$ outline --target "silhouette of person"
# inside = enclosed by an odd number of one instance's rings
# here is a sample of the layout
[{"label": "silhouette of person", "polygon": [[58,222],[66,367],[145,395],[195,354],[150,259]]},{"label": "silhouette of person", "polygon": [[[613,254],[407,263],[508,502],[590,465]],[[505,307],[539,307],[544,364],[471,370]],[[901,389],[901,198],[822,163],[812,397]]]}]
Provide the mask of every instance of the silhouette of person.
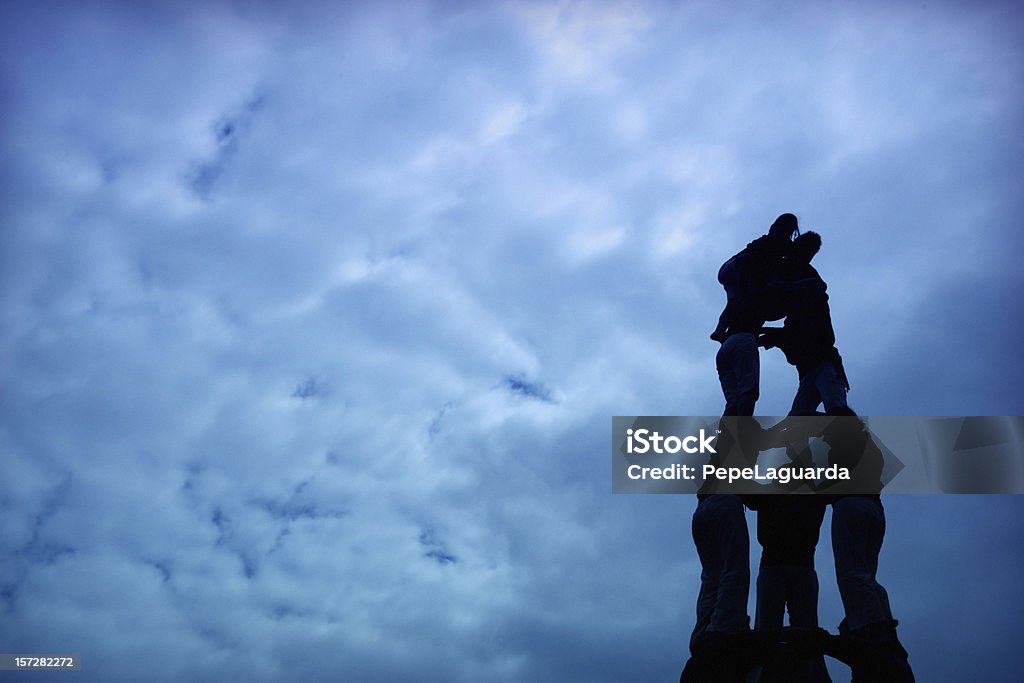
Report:
[{"label": "silhouette of person", "polygon": [[746,248],[728,260],[719,271],[719,281],[726,287],[727,303],[720,317],[718,326],[710,337],[722,344],[716,356],[716,366],[726,403],[724,416],[753,415],[754,406],[759,396],[759,362],[757,336],[766,320],[783,317],[778,311],[782,285],[781,273],[786,257],[792,249],[791,238],[798,230],[798,223],[794,214],[784,213],[777,218],[767,234],[748,244]]},{"label": "silhouette of person", "polygon": [[718,273],[718,281],[724,286],[727,296],[727,304],[720,315],[717,327],[710,336],[713,341],[724,342],[734,331],[748,331],[746,324],[750,317],[765,313],[765,319],[774,320],[783,316],[776,312],[773,299],[774,289],[779,283],[780,269],[791,248],[792,241],[799,232],[798,221],[795,215],[784,212],[773,222],[767,234],[749,243],[746,247],[723,264]]},{"label": "silhouette of person", "polygon": [[[886,528],[884,509],[880,497],[883,460],[881,453],[862,422],[850,408],[842,407],[830,412],[837,417],[826,429],[824,439],[830,446],[829,462],[844,466],[853,466],[855,474],[851,482],[859,493],[832,495],[832,541],[838,587],[846,615],[839,627],[843,642],[844,658],[851,665],[853,683],[912,683],[915,679],[908,661],[908,654],[898,639],[896,631],[897,621],[893,618],[887,592],[877,580],[878,563]],[[864,493],[874,486],[876,493]]]},{"label": "silhouette of person", "polygon": [[813,415],[822,403],[826,411],[847,407],[847,395],[849,384],[835,340],[828,301],[827,286],[810,262],[821,248],[821,236],[811,230],[794,239],[791,255],[784,264],[783,271],[789,284],[781,288],[786,302],[784,306],[787,313],[783,328],[763,328],[757,343],[765,348],[780,347],[788,362],[797,368],[799,379],[798,388],[789,415]]},{"label": "silhouette of person", "polygon": [[[797,230],[796,218],[784,213],[776,222],[768,236],[756,241],[732,260],[731,268],[740,272],[734,278],[724,277],[729,301],[718,326],[728,335],[718,358],[720,380],[727,399],[727,412],[734,403],[741,410],[750,399],[741,391],[747,386],[730,381],[739,372],[727,373],[733,367],[748,368],[750,364],[741,362],[751,340],[744,335],[753,321],[760,324],[787,311],[788,334],[793,335],[792,347],[797,348],[796,335],[803,331],[792,322],[817,312],[809,305],[823,294],[824,283],[810,265],[818,244],[815,233],[799,236],[790,244],[789,239]],[[757,585],[757,610],[755,614],[755,630],[777,631],[782,630],[787,609],[792,627],[816,629],[818,584],[813,559],[824,511],[822,500],[801,496],[758,495],[745,497],[748,506],[757,511],[758,539],[763,549]],[[815,660],[765,668],[761,674],[761,681],[829,681],[823,658],[819,655]],[[759,261],[750,253],[759,241],[765,245],[760,252],[769,254]],[[740,338],[734,349],[725,348],[735,338]],[[730,402],[729,389],[740,398]],[[757,275],[746,275],[744,268],[755,271]],[[734,364],[723,363],[722,356]]]},{"label": "silhouette of person", "polygon": [[[762,552],[756,586],[755,630],[760,633],[777,633],[783,630],[785,615],[789,613],[789,626],[810,632],[818,629],[818,580],[814,565],[814,555],[827,502],[818,496],[798,494],[748,496],[749,504],[757,513],[757,538],[762,547]],[[827,683],[831,681],[821,653],[809,657],[785,658],[765,662],[758,678],[760,683]]]},{"label": "silhouette of person", "polygon": [[[718,681],[725,683],[740,683],[754,664],[747,610],[750,580],[749,567],[749,536],[744,507],[744,496],[714,492],[715,484],[706,482],[697,496],[698,502],[692,518],[691,532],[701,565],[701,580],[696,609],[696,623],[690,639],[691,658],[680,679],[683,683]],[[721,464],[728,460],[752,458],[750,448],[756,456],[756,446],[753,442],[752,417],[729,417],[721,420],[715,455],[710,456],[713,464]]]},{"label": "silhouette of person", "polygon": [[[746,607],[749,594],[749,536],[742,499],[738,495],[713,493],[707,488],[698,495],[698,503],[693,515],[691,531],[702,567],[700,588],[696,608],[696,624],[690,639],[691,655],[680,681],[719,680],[741,681],[753,664],[736,655],[743,650],[741,640],[750,630]],[[719,281],[726,287],[727,303],[712,338],[722,343],[716,357],[716,366],[726,403],[723,416],[752,416],[759,393],[759,357],[757,335],[767,318],[767,302],[763,291],[771,281],[780,279],[779,273],[792,236],[797,230],[797,218],[791,214],[782,214],[773,224],[768,234],[751,243],[719,269]],[[747,425],[735,425],[727,437],[745,446]]]},{"label": "silhouette of person", "polygon": [[[814,565],[814,557],[827,502],[820,496],[797,494],[764,494],[744,497],[748,506],[757,512],[757,539],[763,548],[756,585],[755,631],[763,638],[782,634],[787,611],[790,630],[799,630],[808,636],[818,631],[818,580]],[[827,683],[831,681],[820,650],[815,652],[786,653],[766,656],[755,680],[761,683]],[[787,420],[761,434],[759,450],[786,446],[791,466],[804,467],[813,465],[806,431],[789,441],[796,430],[787,430]],[[791,486],[776,485],[779,488],[800,488],[799,483]]]},{"label": "silhouette of person", "polygon": [[830,447],[829,462],[853,467],[857,480],[848,484],[850,493],[844,495],[837,486],[830,500],[832,507],[832,541],[838,587],[846,615],[840,627],[844,650],[842,659],[851,663],[854,683],[880,682],[907,683],[914,680],[906,652],[897,637],[887,594],[877,580],[877,567],[885,530],[884,509],[880,500],[882,463],[881,453],[847,402],[848,382],[835,341],[824,281],[810,263],[821,246],[821,237],[810,231],[795,238],[790,259],[785,265],[785,278],[792,283],[787,291],[791,299],[783,329],[764,328],[758,342],[767,349],[777,345],[798,371],[799,386],[789,415],[814,415],[821,404],[829,416],[837,416],[822,435]]},{"label": "silhouette of person", "polygon": [[749,666],[740,664],[736,656],[743,648],[740,640],[749,630],[747,603],[749,592],[749,536],[742,499],[736,494],[700,494],[697,507],[693,514],[691,530],[702,568],[701,581],[696,608],[696,623],[690,639],[691,662],[686,665],[691,677],[684,672],[683,681],[701,681],[709,677],[715,680],[741,680]]}]

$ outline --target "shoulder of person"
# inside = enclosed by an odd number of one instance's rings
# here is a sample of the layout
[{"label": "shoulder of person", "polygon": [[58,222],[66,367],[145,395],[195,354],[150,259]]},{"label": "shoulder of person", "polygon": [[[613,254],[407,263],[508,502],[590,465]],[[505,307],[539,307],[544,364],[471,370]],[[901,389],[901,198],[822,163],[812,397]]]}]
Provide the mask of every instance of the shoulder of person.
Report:
[{"label": "shoulder of person", "polygon": [[764,235],[747,244],[747,245],[744,251],[764,251],[772,248],[772,243],[771,239],[768,235]]}]

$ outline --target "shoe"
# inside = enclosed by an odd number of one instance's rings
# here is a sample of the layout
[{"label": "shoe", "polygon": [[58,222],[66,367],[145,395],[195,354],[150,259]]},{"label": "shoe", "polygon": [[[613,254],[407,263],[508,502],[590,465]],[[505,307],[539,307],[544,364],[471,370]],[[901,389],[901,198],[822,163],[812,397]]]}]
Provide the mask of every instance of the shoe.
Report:
[{"label": "shoe", "polygon": [[847,652],[852,672],[852,683],[915,683],[915,678],[908,660],[908,654],[898,639],[896,632],[897,621],[878,622],[853,630],[847,629],[845,620],[840,626],[840,637],[845,641],[842,646]]}]

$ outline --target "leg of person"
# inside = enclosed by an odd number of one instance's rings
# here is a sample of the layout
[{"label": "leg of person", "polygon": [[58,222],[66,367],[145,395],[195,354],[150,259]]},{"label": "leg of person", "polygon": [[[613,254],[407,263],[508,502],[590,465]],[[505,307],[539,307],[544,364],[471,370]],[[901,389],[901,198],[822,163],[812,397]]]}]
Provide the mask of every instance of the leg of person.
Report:
[{"label": "leg of person", "polygon": [[786,567],[785,584],[785,593],[787,610],[789,615],[789,625],[795,627],[813,629],[818,627],[817,609],[819,585],[816,571],[810,567]]},{"label": "leg of person", "polygon": [[[761,633],[764,650],[764,659],[758,679],[759,683],[831,683],[821,650],[809,644],[817,629],[817,605],[818,585],[816,573],[811,567],[778,565],[761,568],[758,579],[757,610],[755,629]],[[785,612],[789,611],[789,627],[803,631],[799,645],[793,645],[790,639],[795,637],[793,631],[784,628]],[[784,639],[788,644],[771,645],[773,635]]]},{"label": "leg of person", "polygon": [[701,587],[697,604],[697,622],[690,641],[691,656],[680,681],[741,681],[750,665],[745,663],[748,658],[739,642],[749,628],[746,606],[749,590],[749,539],[741,499],[734,495],[713,495],[700,500],[693,519],[693,537],[702,564]]},{"label": "leg of person", "polygon": [[826,414],[841,408],[848,408],[847,397],[847,388],[840,376],[835,361],[827,361],[816,369],[814,381],[818,394],[822,401]]},{"label": "leg of person", "polygon": [[718,521],[720,554],[722,568],[715,607],[710,627],[712,631],[731,633],[748,630],[750,621],[747,615],[747,604],[749,592],[749,536],[742,502],[738,495],[716,495],[709,498],[718,499],[713,502],[714,512]]},{"label": "leg of person", "polygon": [[[779,497],[770,509],[775,517],[764,517],[759,510],[758,538],[767,542],[764,559],[768,565],[761,570],[772,575],[789,614],[788,628],[784,636],[788,644],[765,663],[765,681],[791,683],[823,683],[829,680],[822,655],[811,643],[817,632],[817,615],[818,581],[814,568],[814,555],[825,508],[812,497],[794,495]],[[783,625],[784,615],[780,613],[778,627]]]},{"label": "leg of person", "polygon": [[812,630],[818,627],[818,602],[819,584],[814,565],[815,552],[820,536],[820,528],[824,518],[825,506],[821,499],[811,496],[789,496],[783,499],[785,552],[782,563],[787,567],[786,598],[789,614],[789,624],[793,627]]},{"label": "leg of person", "polygon": [[738,495],[710,495],[699,502],[693,516],[692,527],[693,539],[702,565],[701,584],[697,605],[697,620],[690,646],[704,634],[710,632],[732,633],[747,630],[749,623],[746,608],[749,591],[749,537],[742,503]]},{"label": "leg of person", "polygon": [[892,621],[887,595],[876,579],[878,558],[883,542],[885,527],[884,514],[881,504],[877,499],[859,496],[845,496],[833,502],[832,529],[832,540],[836,569],[837,582],[846,615],[847,626],[852,630],[874,623]]},{"label": "leg of person", "polygon": [[[759,571],[756,586],[755,630],[760,636],[775,640],[784,627],[785,611],[785,568],[776,566],[762,566]],[[757,676],[758,683],[784,683],[790,680],[791,672],[785,663],[780,662],[775,649],[778,646],[765,644],[765,660],[761,662]],[[766,639],[765,643],[772,642]]]},{"label": "leg of person", "polygon": [[824,505],[814,496],[788,495],[768,495],[760,503],[757,515],[758,523],[757,536],[763,548],[758,588],[758,606],[764,605],[766,609],[763,616],[759,612],[757,619],[760,628],[780,628],[784,626],[785,608],[788,604],[790,615],[790,626],[813,629],[817,627],[817,608],[818,584],[814,566],[814,556],[824,515]]},{"label": "leg of person", "polygon": [[857,496],[845,496],[833,503],[832,537],[838,587],[846,615],[841,632],[845,630],[854,651],[853,682],[869,681],[907,683],[914,681],[905,650],[899,642],[886,591],[877,581],[876,576],[879,556],[885,533],[884,509],[877,498]]},{"label": "leg of person", "polygon": [[817,385],[815,372],[807,372],[800,376],[799,381],[798,389],[789,414],[790,416],[811,415],[816,414],[817,408],[822,403],[822,398]]},{"label": "leg of person", "polygon": [[696,623],[690,639],[690,647],[691,653],[695,650],[695,646],[710,627],[717,597],[722,569],[722,560],[717,548],[716,538],[715,519],[709,497],[699,501],[692,517],[692,535],[701,565],[701,581],[696,606]]},{"label": "leg of person", "polygon": [[741,415],[750,416],[754,414],[754,407],[759,396],[759,358],[756,337],[753,333],[737,333],[729,336],[716,354],[716,364],[723,393],[726,400],[724,415],[729,416]]},{"label": "leg of person", "polygon": [[[817,574],[813,567],[795,566],[787,567],[786,598],[789,617],[789,626],[811,632],[818,628],[818,602],[819,584]],[[799,668],[795,670],[796,676],[791,680],[812,683],[830,683],[831,679],[828,673],[823,654],[819,651],[801,661]]]},{"label": "leg of person", "polygon": [[696,604],[696,622],[690,637],[689,648],[691,655],[680,677],[680,683],[704,683],[712,676],[711,661],[706,655],[700,652],[702,643],[710,627],[718,590],[721,569],[719,555],[714,550],[714,518],[704,504],[708,499],[699,500],[692,519],[692,535],[701,563],[700,587]]},{"label": "leg of person", "polygon": [[784,626],[784,621],[786,608],[785,593],[785,568],[774,566],[760,567],[756,585],[755,630],[781,630]]}]

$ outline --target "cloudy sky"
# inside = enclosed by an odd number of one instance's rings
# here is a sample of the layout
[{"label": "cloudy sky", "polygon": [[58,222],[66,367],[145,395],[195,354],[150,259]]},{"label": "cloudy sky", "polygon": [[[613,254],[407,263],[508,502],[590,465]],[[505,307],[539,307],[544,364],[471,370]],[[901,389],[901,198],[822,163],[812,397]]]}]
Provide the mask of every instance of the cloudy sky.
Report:
[{"label": "cloudy sky", "polygon": [[[412,2],[4,2],[0,19],[0,651],[81,653],[87,681],[673,681],[684,662],[700,570],[688,531],[693,498],[611,495],[611,415],[715,415],[723,409],[709,334],[725,298],[714,277],[719,264],[788,210],[825,237],[817,267],[829,284],[836,332],[852,383],[851,406],[866,415],[1022,414],[1021,216],[1024,20],[1012,2]],[[881,571],[920,681],[1020,680],[1024,497],[890,496]],[[776,354],[763,354],[761,415],[785,414],[795,390],[795,372]],[[826,527],[819,553],[822,624],[834,631],[842,616]]]}]

